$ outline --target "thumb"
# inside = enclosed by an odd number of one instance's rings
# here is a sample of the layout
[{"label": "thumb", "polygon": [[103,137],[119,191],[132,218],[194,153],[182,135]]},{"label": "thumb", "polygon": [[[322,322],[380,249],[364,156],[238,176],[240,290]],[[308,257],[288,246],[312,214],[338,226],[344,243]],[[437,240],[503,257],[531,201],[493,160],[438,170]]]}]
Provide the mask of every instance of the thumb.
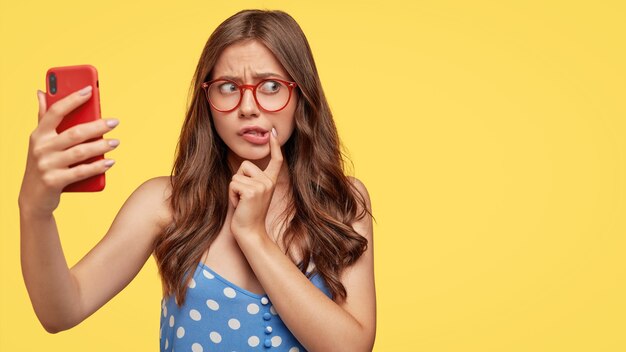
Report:
[{"label": "thumb", "polygon": [[233,207],[233,211],[237,206],[239,201],[239,196],[236,190],[236,188],[235,190],[232,182],[231,183],[229,186],[229,192],[228,190],[229,198],[229,207]]},{"label": "thumb", "polygon": [[40,122],[42,118],[46,111],[46,106],[45,93],[39,90],[37,90],[37,94],[39,106],[38,117],[38,123]]},{"label": "thumb", "polygon": [[236,207],[233,202],[234,202],[232,198],[230,197],[229,196],[228,207],[227,213],[232,214],[236,208]]}]

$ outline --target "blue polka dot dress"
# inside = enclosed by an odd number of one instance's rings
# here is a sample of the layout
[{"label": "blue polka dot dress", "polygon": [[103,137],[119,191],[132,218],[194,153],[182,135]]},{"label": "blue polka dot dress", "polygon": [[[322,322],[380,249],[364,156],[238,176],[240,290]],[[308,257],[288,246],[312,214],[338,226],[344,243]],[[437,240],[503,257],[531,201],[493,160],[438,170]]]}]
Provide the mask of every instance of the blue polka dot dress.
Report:
[{"label": "blue polka dot dress", "polygon": [[[173,295],[163,299],[160,320],[160,351],[183,352],[233,351],[304,352],[304,348],[287,328],[273,307],[267,295],[258,295],[235,285],[219,275],[203,263],[199,263],[187,290],[185,304],[178,309]],[[330,298],[332,297],[322,278],[316,274],[310,278],[311,282]]]}]

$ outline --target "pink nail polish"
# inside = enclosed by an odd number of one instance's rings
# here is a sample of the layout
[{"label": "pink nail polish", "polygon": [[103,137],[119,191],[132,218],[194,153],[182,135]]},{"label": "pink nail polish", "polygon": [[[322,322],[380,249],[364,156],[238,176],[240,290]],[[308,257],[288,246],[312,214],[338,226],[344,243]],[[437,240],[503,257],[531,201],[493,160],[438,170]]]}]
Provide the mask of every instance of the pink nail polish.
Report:
[{"label": "pink nail polish", "polygon": [[113,127],[117,126],[119,124],[119,120],[115,119],[107,119],[106,122],[107,126],[112,128]]},{"label": "pink nail polish", "polygon": [[272,128],[272,133],[276,138],[277,136],[277,132],[275,128]]},{"label": "pink nail polish", "polygon": [[85,87],[79,91],[79,95],[83,95],[82,96],[89,94],[92,90],[92,86],[90,85],[86,87]]}]

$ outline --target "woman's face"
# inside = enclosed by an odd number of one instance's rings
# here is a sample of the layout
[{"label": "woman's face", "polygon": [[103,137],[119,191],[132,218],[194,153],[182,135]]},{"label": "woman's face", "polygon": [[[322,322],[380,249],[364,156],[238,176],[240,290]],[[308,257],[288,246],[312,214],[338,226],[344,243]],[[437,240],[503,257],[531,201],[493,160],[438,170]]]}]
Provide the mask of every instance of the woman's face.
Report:
[{"label": "woman's face", "polygon": [[[210,107],[214,125],[219,135],[229,149],[229,159],[239,164],[244,160],[256,161],[256,165],[266,165],[270,158],[269,134],[272,128],[276,129],[281,147],[288,140],[294,128],[294,114],[298,98],[297,89],[294,89],[287,105],[282,110],[275,112],[268,112],[257,106],[251,89],[245,89],[239,106],[230,112],[220,112]],[[255,40],[251,40],[233,44],[227,47],[220,55],[212,71],[211,79],[227,78],[239,84],[255,85],[260,81],[267,78],[276,78],[288,81],[293,81],[273,54],[267,47]],[[248,140],[240,130],[249,126],[257,126],[269,132],[262,137],[266,139],[260,142],[258,137],[256,144]]]}]

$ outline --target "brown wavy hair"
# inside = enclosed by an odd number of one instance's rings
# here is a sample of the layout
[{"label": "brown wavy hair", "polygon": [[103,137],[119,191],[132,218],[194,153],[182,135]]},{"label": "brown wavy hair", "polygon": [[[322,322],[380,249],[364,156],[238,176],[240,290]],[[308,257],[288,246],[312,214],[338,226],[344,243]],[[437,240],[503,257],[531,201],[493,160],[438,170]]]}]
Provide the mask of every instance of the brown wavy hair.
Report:
[{"label": "brown wavy hair", "polygon": [[[176,150],[176,156],[171,175],[172,192],[170,202],[173,214],[172,221],[155,242],[154,253],[163,285],[163,296],[174,294],[178,305],[184,304],[187,286],[203,254],[210,246],[224,225],[228,207],[228,188],[233,175],[226,158],[228,148],[216,132],[201,84],[211,78],[212,70],[221,52],[230,45],[245,40],[258,40],[270,50],[297,84],[300,96],[295,111],[295,130],[283,146],[284,159],[288,166],[291,198],[282,216],[284,233],[282,239],[286,254],[295,263],[289,251],[292,245],[302,254],[301,271],[309,277],[317,273],[323,278],[334,299],[343,300],[348,295],[339,278],[344,268],[354,263],[367,248],[367,240],[356,232],[349,224],[369,214],[364,198],[344,172],[345,155],[340,149],[340,142],[330,109],[324,94],[309,44],[298,23],[284,11],[244,10],[233,15],[218,26],[209,38],[203,50],[190,87],[190,100]],[[311,261],[316,265],[310,273],[306,272]],[[359,203],[362,209],[357,215]]]}]

